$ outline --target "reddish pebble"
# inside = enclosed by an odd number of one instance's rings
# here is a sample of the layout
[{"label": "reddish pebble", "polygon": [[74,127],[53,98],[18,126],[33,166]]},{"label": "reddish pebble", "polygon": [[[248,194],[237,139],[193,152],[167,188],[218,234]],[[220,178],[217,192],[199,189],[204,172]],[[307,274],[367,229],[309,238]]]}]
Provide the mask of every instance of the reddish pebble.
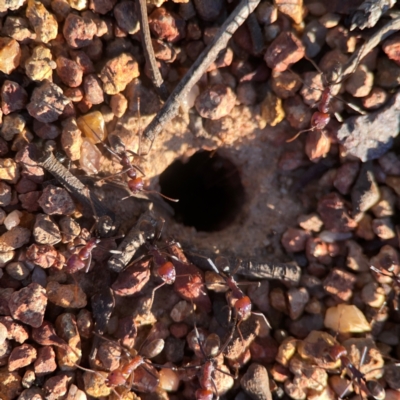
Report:
[{"label": "reddish pebble", "polygon": [[9,80],[5,80],[1,88],[1,108],[4,115],[8,115],[12,112],[25,108],[26,104],[28,100],[28,96],[26,90],[17,83]]},{"label": "reddish pebble", "polygon": [[50,123],[56,121],[63,112],[65,106],[70,102],[64,95],[60,87],[46,80],[42,85],[34,89],[32,94],[30,103],[27,105],[27,109],[30,115],[39,121],[45,123]]},{"label": "reddish pebble", "polygon": [[68,215],[72,214],[75,210],[75,205],[71,197],[67,191],[63,188],[56,187],[51,185],[47,185],[43,191],[42,195],[39,199],[38,203],[46,214],[51,215],[57,214],[62,215]]},{"label": "reddish pebble", "polygon": [[24,343],[29,337],[29,333],[27,328],[21,324],[15,321],[12,317],[8,316],[1,316],[0,319],[0,323],[4,325],[7,329],[7,339],[9,340],[13,340],[19,343]]},{"label": "reddish pebble", "polygon": [[175,323],[171,324],[169,328],[171,335],[172,335],[176,338],[182,338],[188,335],[189,329],[188,325],[182,322],[178,322],[180,323]]},{"label": "reddish pebble", "polygon": [[149,261],[142,261],[134,264],[129,267],[119,274],[117,280],[113,283],[112,288],[117,296],[129,296],[140,293],[142,289],[149,280],[150,278],[150,274]]},{"label": "reddish pebble", "polygon": [[83,86],[85,94],[85,100],[95,105],[100,104],[104,102],[104,95],[101,82],[99,78],[94,74],[90,74],[85,76],[83,82]]},{"label": "reddish pebble", "polygon": [[57,74],[61,80],[64,84],[70,87],[76,87],[80,86],[82,82],[83,72],[82,68],[74,61],[60,55],[56,60],[57,68],[56,67]]},{"label": "reddish pebble", "polygon": [[45,390],[46,396],[45,395],[46,400],[58,400],[64,397],[67,393],[69,385],[72,379],[71,376],[64,373],[60,374],[52,377],[47,380],[46,381],[43,386],[44,390]]},{"label": "reddish pebble", "polygon": [[394,35],[393,35],[388,39],[383,42],[382,47],[383,51],[385,52],[389,59],[393,60],[394,61],[399,65],[400,65],[400,34],[398,33]]},{"label": "reddish pebble", "polygon": [[333,184],[338,190],[343,195],[349,194],[351,188],[354,182],[358,175],[360,168],[359,162],[346,162],[339,167],[335,178]]},{"label": "reddish pebble", "polygon": [[56,139],[60,134],[61,132],[60,128],[57,125],[53,124],[44,123],[37,120],[34,120],[33,127],[33,129],[36,135],[43,139],[50,140]]},{"label": "reddish pebble", "polygon": [[354,274],[337,268],[334,268],[329,274],[326,278],[323,283],[324,290],[338,300],[346,302],[346,301],[350,300],[353,295],[354,286],[356,282],[356,278]]},{"label": "reddish pebble", "polygon": [[90,9],[99,14],[106,14],[112,10],[117,0],[91,0],[90,3]]},{"label": "reddish pebble", "polygon": [[306,242],[309,237],[310,237],[310,233],[304,230],[291,227],[289,227],[282,236],[281,242],[287,252],[295,252],[304,251]]},{"label": "reddish pebble", "polygon": [[284,71],[293,64],[300,60],[304,57],[305,53],[305,49],[301,41],[291,32],[285,31],[280,34],[269,46],[265,54],[264,58],[268,66],[272,69],[280,72]]},{"label": "reddish pebble", "polygon": [[50,268],[55,262],[57,258],[57,250],[52,246],[48,244],[41,245],[34,243],[27,249],[26,254],[27,259],[35,265],[39,266],[45,269]]},{"label": "reddish pebble", "polygon": [[39,210],[40,208],[38,201],[42,193],[41,191],[33,191],[28,193],[19,195],[18,198],[21,204],[21,207],[29,212],[34,212]]},{"label": "reddish pebble", "polygon": [[11,314],[14,318],[32,327],[38,327],[42,324],[47,304],[47,298],[45,289],[37,283],[30,283],[28,286],[17,291],[12,294],[9,301],[9,306]]},{"label": "reddish pebble", "polygon": [[373,87],[367,96],[366,96],[361,99],[363,107],[369,110],[375,110],[379,108],[385,104],[388,98],[388,92],[383,89],[379,87]]},{"label": "reddish pebble", "polygon": [[36,376],[43,376],[49,374],[53,372],[57,369],[57,365],[55,359],[55,352],[51,346],[45,346],[38,349],[36,362],[35,360],[34,365],[34,369]]},{"label": "reddish pebble", "polygon": [[181,39],[185,37],[185,21],[175,14],[166,10],[163,6],[155,9],[149,16],[149,25],[152,32],[157,38],[171,42],[176,42]]},{"label": "reddish pebble", "polygon": [[25,367],[32,363],[37,357],[37,351],[32,345],[28,344],[23,344],[23,345],[15,347],[12,351],[9,358],[8,363],[8,371],[14,371],[21,368]]},{"label": "reddish pebble", "polygon": [[235,105],[236,100],[236,96],[232,89],[229,86],[221,84],[211,86],[204,91],[196,98],[195,105],[196,109],[203,118],[208,118],[214,120],[219,119],[229,114],[232,110]]},{"label": "reddish pebble", "polygon": [[66,41],[70,47],[75,48],[80,48],[88,46],[92,42],[93,38],[97,31],[96,25],[91,19],[82,17],[76,14],[69,14],[64,23],[63,34]]},{"label": "reddish pebble", "polygon": [[350,216],[347,207],[343,198],[339,194],[335,193],[330,193],[320,198],[318,205],[318,211],[324,224],[326,229],[335,232],[348,232],[356,228],[357,224]]}]

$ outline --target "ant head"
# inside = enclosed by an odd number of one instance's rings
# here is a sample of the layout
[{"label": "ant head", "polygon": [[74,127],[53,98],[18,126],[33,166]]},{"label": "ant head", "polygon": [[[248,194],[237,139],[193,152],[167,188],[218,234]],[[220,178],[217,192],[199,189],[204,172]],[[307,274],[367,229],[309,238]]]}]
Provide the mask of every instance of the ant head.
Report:
[{"label": "ant head", "polygon": [[212,400],[214,395],[212,391],[208,389],[199,389],[195,392],[195,396],[196,400]]},{"label": "ant head", "polygon": [[176,271],[174,266],[171,261],[167,261],[159,268],[157,272],[161,279],[167,284],[173,284],[175,281],[176,275]]},{"label": "ant head", "polygon": [[252,304],[250,298],[247,296],[241,297],[243,298],[238,299],[234,305],[239,321],[241,320],[245,320],[250,316],[251,312]]},{"label": "ant head", "polygon": [[329,350],[329,356],[335,361],[339,360],[341,357],[347,355],[347,351],[345,347],[339,344],[334,344]]},{"label": "ant head", "polygon": [[115,370],[111,372],[110,373],[107,378],[106,382],[107,386],[112,387],[123,385],[126,383],[126,380],[124,376],[120,371],[116,370]]}]

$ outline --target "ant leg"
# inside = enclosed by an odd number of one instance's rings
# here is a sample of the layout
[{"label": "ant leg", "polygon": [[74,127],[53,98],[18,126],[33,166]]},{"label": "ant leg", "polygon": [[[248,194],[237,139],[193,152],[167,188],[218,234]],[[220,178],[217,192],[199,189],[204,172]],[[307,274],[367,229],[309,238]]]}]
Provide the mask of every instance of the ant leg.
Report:
[{"label": "ant leg", "polygon": [[252,311],[251,314],[259,316],[263,318],[265,322],[269,329],[272,329],[272,327],[270,323],[264,314],[260,312],[256,312]]},{"label": "ant leg", "polygon": [[163,283],[162,283],[154,288],[152,291],[151,299],[150,306],[149,304],[148,310],[151,310],[154,300],[155,291],[157,290],[166,284],[164,281]]},{"label": "ant leg", "polygon": [[85,269],[85,273],[88,273],[90,269],[92,258],[92,254],[90,251],[89,256],[86,268]]},{"label": "ant leg", "polygon": [[316,128],[312,127],[311,128],[299,131],[296,135],[291,138],[285,141],[288,143],[292,142],[298,138],[301,134],[307,132],[314,131],[315,129]]},{"label": "ant leg", "polygon": [[157,194],[166,199],[173,202],[179,202],[179,199],[174,199],[162,194],[162,193],[152,190],[143,190],[144,193],[152,193]]}]

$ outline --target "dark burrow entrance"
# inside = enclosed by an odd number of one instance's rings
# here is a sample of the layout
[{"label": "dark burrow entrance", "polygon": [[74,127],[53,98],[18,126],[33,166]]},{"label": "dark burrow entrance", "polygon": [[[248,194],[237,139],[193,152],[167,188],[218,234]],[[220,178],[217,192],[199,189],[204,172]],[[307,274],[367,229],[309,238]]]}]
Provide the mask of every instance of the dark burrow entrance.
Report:
[{"label": "dark burrow entrance", "polygon": [[205,231],[209,232],[222,230],[231,224],[239,213],[245,200],[245,194],[238,169],[231,161],[216,152],[200,151],[194,154],[186,164],[179,160],[172,163],[159,177],[159,182],[162,194],[170,197],[179,199],[178,203],[169,202],[175,211],[175,219],[182,224],[195,227],[197,231]]}]

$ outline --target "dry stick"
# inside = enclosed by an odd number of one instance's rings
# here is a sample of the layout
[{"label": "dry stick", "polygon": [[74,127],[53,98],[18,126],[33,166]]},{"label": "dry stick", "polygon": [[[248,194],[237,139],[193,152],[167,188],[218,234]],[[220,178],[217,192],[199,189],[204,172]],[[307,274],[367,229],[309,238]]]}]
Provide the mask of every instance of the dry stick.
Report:
[{"label": "dry stick", "polygon": [[245,261],[241,261],[240,266],[237,272],[239,274],[250,278],[267,279],[275,279],[289,282],[298,283],[300,279],[301,275],[301,268],[295,263],[265,262]]},{"label": "dry stick", "polygon": [[142,34],[142,45],[147,65],[148,65],[151,76],[152,81],[155,87],[158,94],[163,101],[167,100],[169,94],[159,70],[152,45],[147,13],[147,7],[146,0],[137,0],[139,8],[139,17]]},{"label": "dry stick", "polygon": [[393,7],[397,0],[365,0],[357,9],[353,14],[350,30],[353,30],[357,28],[361,29],[370,28],[376,25],[380,18],[389,8]]},{"label": "dry stick", "polygon": [[343,67],[342,77],[345,77],[350,74],[355,70],[357,63],[384,40],[389,36],[399,31],[400,29],[400,17],[391,21],[385,25],[374,34],[354,53]]},{"label": "dry stick", "polygon": [[[96,195],[67,169],[57,160],[51,152],[46,152],[38,157],[30,156],[38,165],[46,170],[55,177],[58,182],[60,183],[77,198],[77,200],[85,206],[91,208],[97,214],[93,217],[107,217],[111,219],[113,224],[115,221],[115,214],[109,209],[103,205]],[[98,230],[102,231],[101,226]]]},{"label": "dry stick", "polygon": [[203,51],[173,91],[165,104],[145,130],[144,135],[147,139],[151,141],[151,147],[156,137],[161,131],[166,123],[170,120],[177,114],[180,103],[184,97],[199,80],[219,54],[221,50],[225,49],[229,40],[238,28],[254,10],[261,0],[242,0],[225,22],[211,42]]},{"label": "dry stick", "polygon": [[[110,269],[119,273],[126,267],[138,249],[148,240],[154,237],[158,220],[154,215],[151,210],[148,210],[143,213],[118,247],[118,250],[122,252],[121,254],[112,255],[108,262],[108,266]],[[148,231],[144,225],[147,224]]]}]

